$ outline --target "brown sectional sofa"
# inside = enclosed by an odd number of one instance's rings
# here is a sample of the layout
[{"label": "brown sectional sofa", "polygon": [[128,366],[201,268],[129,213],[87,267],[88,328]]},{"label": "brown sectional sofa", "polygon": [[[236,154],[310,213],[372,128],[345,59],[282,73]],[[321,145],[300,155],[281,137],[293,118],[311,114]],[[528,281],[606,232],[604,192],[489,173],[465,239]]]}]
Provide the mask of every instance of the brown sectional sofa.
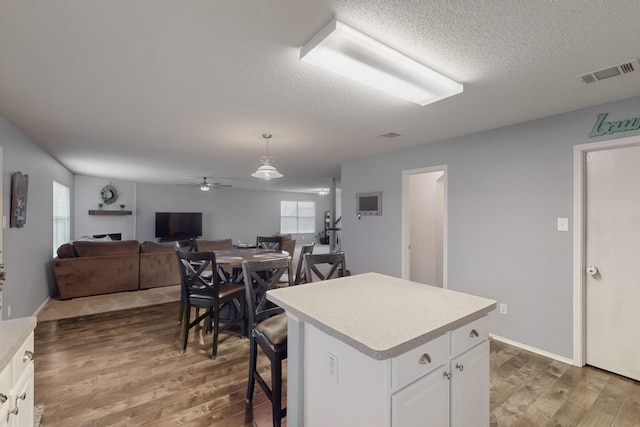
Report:
[{"label": "brown sectional sofa", "polygon": [[[123,241],[78,241],[60,246],[57,251],[58,256],[51,261],[61,300],[79,297],[142,289],[146,289],[180,284],[180,279],[175,252],[172,243],[158,243],[146,241],[141,244],[135,240]],[[232,248],[232,240],[205,240],[197,239],[198,249],[202,251],[209,251]]]}]

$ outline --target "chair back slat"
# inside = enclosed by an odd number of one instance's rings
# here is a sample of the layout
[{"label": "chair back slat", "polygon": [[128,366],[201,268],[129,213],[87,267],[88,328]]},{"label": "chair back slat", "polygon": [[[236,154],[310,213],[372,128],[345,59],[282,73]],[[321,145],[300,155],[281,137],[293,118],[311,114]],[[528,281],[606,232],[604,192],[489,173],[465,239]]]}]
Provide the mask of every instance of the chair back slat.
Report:
[{"label": "chair back slat", "polygon": [[305,279],[309,283],[319,280],[320,281],[328,280],[337,277],[343,277],[347,272],[344,252],[336,252],[338,253],[316,254],[304,254],[304,261],[306,273]]},{"label": "chair back slat", "polygon": [[180,240],[174,241],[174,249],[189,252],[197,251],[197,245],[195,239],[191,238],[190,239]]},{"label": "chair back slat", "polygon": [[267,300],[266,293],[268,290],[275,289],[286,284],[280,283],[280,279],[285,274],[288,278],[288,285],[292,286],[291,273],[291,257],[287,257],[271,260],[245,260],[243,263],[243,269],[249,326],[251,328],[256,324],[269,317],[283,312],[284,310]]},{"label": "chair back slat", "polygon": [[281,251],[283,243],[283,237],[279,236],[257,236],[256,241],[256,247],[260,249],[269,249]]},{"label": "chair back slat", "polygon": [[218,297],[218,288],[220,281],[218,275],[211,273],[217,270],[215,257],[215,253],[211,252],[189,252],[180,250],[176,250],[182,286],[187,295],[194,293],[212,295],[216,298]]},{"label": "chair back slat", "polygon": [[307,254],[312,254],[315,246],[315,241],[310,244],[302,246],[296,269],[296,273],[295,278],[293,284],[295,285],[307,282],[306,281],[306,272],[304,266],[304,256]]}]

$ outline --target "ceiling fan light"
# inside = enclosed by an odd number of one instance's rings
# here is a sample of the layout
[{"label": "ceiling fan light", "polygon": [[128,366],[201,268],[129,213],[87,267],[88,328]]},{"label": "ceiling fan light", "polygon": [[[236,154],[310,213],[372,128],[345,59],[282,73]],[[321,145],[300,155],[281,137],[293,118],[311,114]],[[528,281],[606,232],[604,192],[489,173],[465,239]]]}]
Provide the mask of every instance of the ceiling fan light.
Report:
[{"label": "ceiling fan light", "polygon": [[206,185],[201,185],[200,187],[201,191],[209,191],[210,187]]}]

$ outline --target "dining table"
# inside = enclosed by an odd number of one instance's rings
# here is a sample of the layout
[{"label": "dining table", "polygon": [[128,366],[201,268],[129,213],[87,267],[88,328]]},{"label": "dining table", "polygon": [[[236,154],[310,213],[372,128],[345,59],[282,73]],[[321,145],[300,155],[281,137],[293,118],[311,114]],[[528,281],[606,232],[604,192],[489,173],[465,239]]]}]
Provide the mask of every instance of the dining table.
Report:
[{"label": "dining table", "polygon": [[289,252],[280,250],[257,248],[234,248],[214,251],[216,258],[216,264],[227,270],[231,270],[230,282],[235,283],[242,283],[244,279],[242,272],[242,265],[243,261],[262,260],[270,260],[284,258],[290,256]]}]

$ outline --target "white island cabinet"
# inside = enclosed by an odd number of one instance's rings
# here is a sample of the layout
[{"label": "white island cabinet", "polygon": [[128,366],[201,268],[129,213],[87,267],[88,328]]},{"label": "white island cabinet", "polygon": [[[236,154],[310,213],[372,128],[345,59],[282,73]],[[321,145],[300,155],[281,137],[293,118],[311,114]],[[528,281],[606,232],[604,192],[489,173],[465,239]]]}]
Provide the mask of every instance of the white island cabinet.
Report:
[{"label": "white island cabinet", "polygon": [[33,332],[37,322],[35,317],[0,321],[0,427],[32,427],[34,423],[34,366],[33,362],[34,342]]},{"label": "white island cabinet", "polygon": [[369,427],[466,426],[489,426],[489,355],[487,314],[495,309],[496,301],[374,273],[367,273],[333,280],[268,291],[268,299],[283,307],[288,313],[287,425],[300,427],[365,425]]}]

